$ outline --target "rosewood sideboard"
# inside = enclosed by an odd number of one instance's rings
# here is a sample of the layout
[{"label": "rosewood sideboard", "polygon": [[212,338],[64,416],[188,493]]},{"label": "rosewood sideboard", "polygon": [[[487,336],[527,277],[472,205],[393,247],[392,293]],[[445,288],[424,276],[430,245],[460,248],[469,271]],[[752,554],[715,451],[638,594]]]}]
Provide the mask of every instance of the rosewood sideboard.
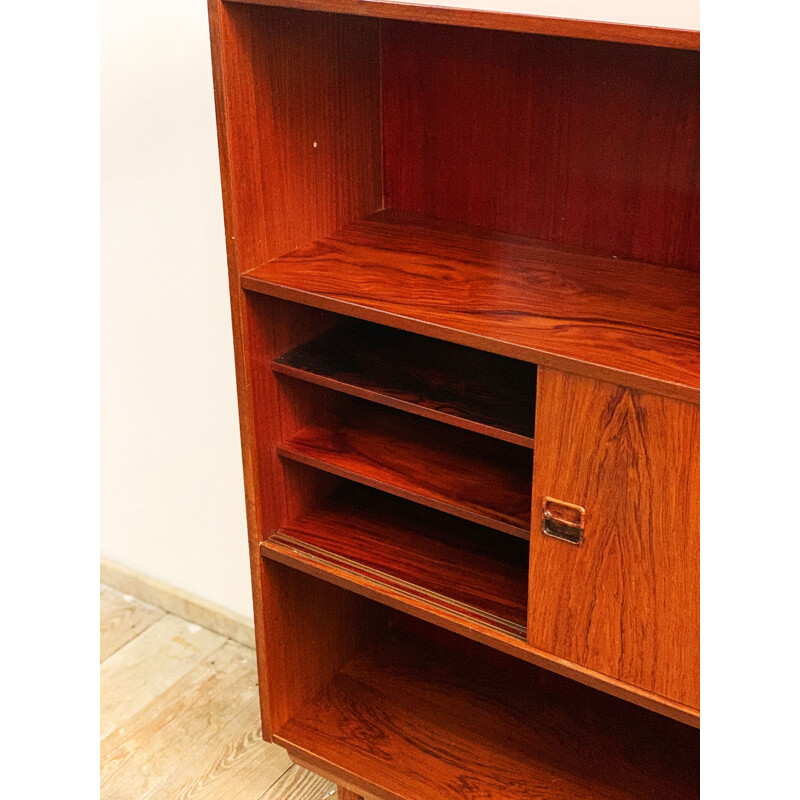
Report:
[{"label": "rosewood sideboard", "polygon": [[699,40],[693,32],[355,0],[210,0],[209,9],[264,737],[285,747],[292,759],[339,784],[339,797],[376,800],[675,799],[699,796]]}]

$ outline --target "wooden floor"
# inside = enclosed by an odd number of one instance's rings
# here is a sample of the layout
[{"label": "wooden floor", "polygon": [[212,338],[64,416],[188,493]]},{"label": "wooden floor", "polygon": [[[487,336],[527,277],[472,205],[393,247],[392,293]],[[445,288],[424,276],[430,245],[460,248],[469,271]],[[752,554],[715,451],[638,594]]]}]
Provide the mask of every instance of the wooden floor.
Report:
[{"label": "wooden floor", "polygon": [[283,749],[261,740],[254,650],[102,585],[100,591],[101,619],[101,800],[335,800],[335,785],[292,764]]}]

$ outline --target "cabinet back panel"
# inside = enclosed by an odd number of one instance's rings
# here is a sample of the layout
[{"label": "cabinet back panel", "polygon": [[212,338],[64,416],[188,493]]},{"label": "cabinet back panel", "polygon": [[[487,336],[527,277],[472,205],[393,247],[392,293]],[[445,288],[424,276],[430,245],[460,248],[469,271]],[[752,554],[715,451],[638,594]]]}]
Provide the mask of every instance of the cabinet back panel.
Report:
[{"label": "cabinet back panel", "polygon": [[381,22],[385,207],[473,224],[604,254],[694,270],[699,269],[699,54],[694,52],[387,20]]}]

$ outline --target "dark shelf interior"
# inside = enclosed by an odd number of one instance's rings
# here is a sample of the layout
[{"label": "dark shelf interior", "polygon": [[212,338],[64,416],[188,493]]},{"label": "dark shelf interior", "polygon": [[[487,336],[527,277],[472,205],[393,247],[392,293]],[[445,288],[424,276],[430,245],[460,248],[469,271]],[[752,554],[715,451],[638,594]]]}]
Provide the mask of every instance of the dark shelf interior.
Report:
[{"label": "dark shelf interior", "polygon": [[465,648],[452,641],[445,647],[396,629],[384,642],[345,665],[316,698],[301,709],[278,731],[277,741],[309,763],[334,765],[361,779],[365,790],[396,800],[459,800],[477,798],[572,800],[686,800],[698,797],[698,731],[601,694],[545,674],[530,665],[496,654],[484,662],[484,646]]},{"label": "dark shelf interior", "polygon": [[527,447],[533,446],[536,367],[531,364],[387,327],[350,319],[339,324],[309,342],[292,350],[272,362],[274,371],[376,402]]},{"label": "dark shelf interior", "polygon": [[515,536],[530,538],[532,455],[531,450],[362,401],[353,401],[337,412],[328,412],[318,423],[307,426],[277,448],[280,455]]},{"label": "dark shelf interior", "polygon": [[305,570],[311,564],[313,574],[335,573],[343,584],[369,588],[371,595],[379,598],[384,589],[435,612],[441,609],[466,621],[521,638],[525,637],[528,570],[528,547],[527,542],[354,483],[346,482],[314,508],[269,537],[261,546],[262,555]]}]

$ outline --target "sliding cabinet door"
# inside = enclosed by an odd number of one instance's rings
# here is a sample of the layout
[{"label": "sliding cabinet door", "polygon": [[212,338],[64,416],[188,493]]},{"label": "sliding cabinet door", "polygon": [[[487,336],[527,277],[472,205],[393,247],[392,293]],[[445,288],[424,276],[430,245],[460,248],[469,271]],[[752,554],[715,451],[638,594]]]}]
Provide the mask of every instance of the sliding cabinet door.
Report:
[{"label": "sliding cabinet door", "polygon": [[530,645],[692,708],[699,708],[699,406],[549,369],[540,369],[538,381],[528,624],[528,638]]}]

